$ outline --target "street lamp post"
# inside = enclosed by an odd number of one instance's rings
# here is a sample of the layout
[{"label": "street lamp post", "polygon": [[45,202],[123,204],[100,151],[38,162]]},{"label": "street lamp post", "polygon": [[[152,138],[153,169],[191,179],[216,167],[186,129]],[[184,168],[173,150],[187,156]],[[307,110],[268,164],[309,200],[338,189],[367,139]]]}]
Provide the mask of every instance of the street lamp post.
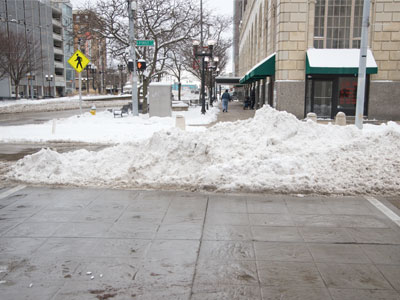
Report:
[{"label": "street lamp post", "polygon": [[94,91],[96,91],[95,84],[95,79],[97,68],[94,64],[92,68],[91,67],[92,79],[92,87]]},{"label": "street lamp post", "polygon": [[91,69],[91,64],[89,63],[86,67],[87,79],[86,77],[87,82],[86,86],[87,90],[86,88],[87,95],[89,95],[90,86],[89,73]]},{"label": "street lamp post", "polygon": [[201,63],[201,99],[202,105],[201,114],[205,114],[206,110],[205,109],[205,58],[208,57],[206,58],[212,57],[213,53],[213,48],[216,42],[212,40],[207,41],[208,47],[202,47],[199,52],[199,47],[200,43],[197,41],[193,41],[193,43],[194,53],[195,57],[200,57],[202,58]]},{"label": "street lamp post", "polygon": [[123,93],[123,86],[122,71],[124,70],[124,66],[123,64],[119,64],[118,67],[118,69],[120,73],[120,89],[122,95]]},{"label": "street lamp post", "polygon": [[208,60],[208,67],[210,76],[210,80],[209,87],[210,85],[209,92],[209,97],[210,105],[213,106],[213,102],[215,98],[213,98],[214,94],[213,91],[214,83],[213,85],[214,77],[213,79],[214,71],[215,69],[216,71],[219,60],[219,58],[217,57],[213,57],[213,60]]},{"label": "street lamp post", "polygon": [[[217,84],[215,79],[214,83],[215,87],[214,85],[214,100],[217,99]],[[220,70],[217,66],[215,74],[217,78],[218,74],[219,76]]]},{"label": "street lamp post", "polygon": [[53,75],[48,75],[46,74],[45,76],[46,80],[48,83],[49,93],[49,97],[51,97],[51,89],[50,84],[53,79]]}]

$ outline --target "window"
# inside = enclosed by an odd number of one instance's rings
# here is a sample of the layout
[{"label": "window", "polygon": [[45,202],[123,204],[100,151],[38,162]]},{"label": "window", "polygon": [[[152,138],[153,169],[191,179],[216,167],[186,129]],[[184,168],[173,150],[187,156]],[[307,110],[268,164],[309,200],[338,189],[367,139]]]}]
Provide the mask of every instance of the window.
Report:
[{"label": "window", "polygon": [[315,6],[314,40],[314,48],[359,48],[360,44],[361,36],[363,0],[317,0]]}]

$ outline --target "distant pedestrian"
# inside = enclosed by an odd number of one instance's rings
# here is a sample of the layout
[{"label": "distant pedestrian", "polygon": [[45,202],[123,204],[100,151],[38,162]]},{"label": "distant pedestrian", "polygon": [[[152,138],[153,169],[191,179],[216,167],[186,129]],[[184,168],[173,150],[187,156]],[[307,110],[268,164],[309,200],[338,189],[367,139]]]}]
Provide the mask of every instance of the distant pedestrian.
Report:
[{"label": "distant pedestrian", "polygon": [[231,99],[231,97],[228,91],[228,89],[226,89],[221,98],[222,98],[222,104],[223,112],[227,112],[228,108],[228,103]]},{"label": "distant pedestrian", "polygon": [[251,105],[251,109],[254,109],[255,103],[255,91],[254,87],[251,91],[250,97]]}]

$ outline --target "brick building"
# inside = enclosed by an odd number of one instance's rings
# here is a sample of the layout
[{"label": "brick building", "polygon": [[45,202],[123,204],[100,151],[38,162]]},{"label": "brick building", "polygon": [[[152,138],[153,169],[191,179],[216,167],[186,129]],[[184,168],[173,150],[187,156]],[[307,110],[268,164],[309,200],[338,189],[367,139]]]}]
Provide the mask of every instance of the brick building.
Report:
[{"label": "brick building", "polygon": [[[333,118],[338,111],[343,111],[349,115],[354,115],[356,99],[358,66],[363,4],[363,0],[235,0],[235,29],[239,36],[236,45],[238,56],[235,67],[236,75],[241,77],[241,83],[245,84],[246,91],[255,90],[258,107],[266,102],[280,110],[285,110],[303,119],[308,112],[316,112],[320,117]],[[371,0],[370,21],[368,40],[369,50],[368,54],[365,114],[368,118],[400,120],[400,20],[400,2],[395,0]]]}]

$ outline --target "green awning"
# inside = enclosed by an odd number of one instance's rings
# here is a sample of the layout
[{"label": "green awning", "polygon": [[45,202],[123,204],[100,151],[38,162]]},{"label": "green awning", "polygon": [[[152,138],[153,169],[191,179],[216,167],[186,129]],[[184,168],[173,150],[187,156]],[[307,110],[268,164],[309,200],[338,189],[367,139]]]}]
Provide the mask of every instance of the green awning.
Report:
[{"label": "green awning", "polygon": [[[358,74],[359,57],[360,49],[308,49],[306,57],[306,74],[318,74],[347,75]],[[366,74],[376,74],[378,71],[377,65],[370,49],[367,53],[367,65]]]},{"label": "green awning", "polygon": [[274,53],[269,56],[260,62],[247,72],[246,75],[241,78],[240,81],[241,84],[245,84],[253,82],[262,79],[266,78],[267,76],[271,76],[275,74],[275,59],[276,53]]}]

